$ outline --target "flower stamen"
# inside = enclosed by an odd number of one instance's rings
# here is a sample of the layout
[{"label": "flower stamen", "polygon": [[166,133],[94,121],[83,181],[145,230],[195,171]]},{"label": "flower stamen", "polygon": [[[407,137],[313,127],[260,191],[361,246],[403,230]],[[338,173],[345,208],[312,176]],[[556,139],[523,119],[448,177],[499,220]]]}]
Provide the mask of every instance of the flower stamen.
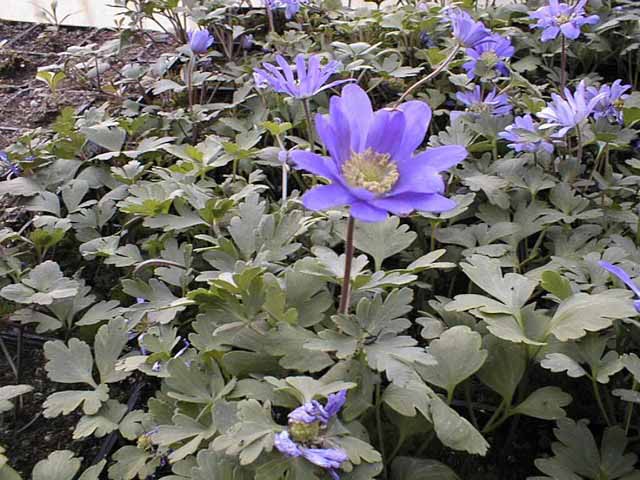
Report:
[{"label": "flower stamen", "polygon": [[352,153],[351,158],[344,163],[342,167],[342,172],[345,179],[352,187],[363,188],[377,195],[381,195],[390,191],[399,179],[399,174],[397,166],[390,158],[390,155],[376,152],[370,148],[360,153]]}]

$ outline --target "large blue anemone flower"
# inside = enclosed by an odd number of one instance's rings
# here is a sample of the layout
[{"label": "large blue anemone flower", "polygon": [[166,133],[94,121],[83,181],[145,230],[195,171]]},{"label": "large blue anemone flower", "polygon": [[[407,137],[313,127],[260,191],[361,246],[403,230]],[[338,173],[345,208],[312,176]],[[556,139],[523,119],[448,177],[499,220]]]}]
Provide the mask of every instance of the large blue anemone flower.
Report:
[{"label": "large blue anemone flower", "polygon": [[455,145],[432,148],[414,155],[414,151],[423,142],[431,117],[431,110],[426,103],[419,101],[406,102],[395,108],[385,108],[374,112],[369,98],[363,89],[356,85],[346,85],[342,91],[342,95],[331,97],[329,115],[317,115],[315,121],[318,134],[331,156],[326,157],[307,151],[291,151],[291,159],[298,168],[329,179],[331,184],[313,188],[303,196],[303,205],[312,210],[320,210],[349,205],[352,217],[367,222],[377,222],[385,220],[388,212],[399,215],[405,215],[415,211],[443,212],[455,208],[455,202],[443,196],[446,187],[439,172],[447,170],[465,159],[467,151],[464,147]]}]

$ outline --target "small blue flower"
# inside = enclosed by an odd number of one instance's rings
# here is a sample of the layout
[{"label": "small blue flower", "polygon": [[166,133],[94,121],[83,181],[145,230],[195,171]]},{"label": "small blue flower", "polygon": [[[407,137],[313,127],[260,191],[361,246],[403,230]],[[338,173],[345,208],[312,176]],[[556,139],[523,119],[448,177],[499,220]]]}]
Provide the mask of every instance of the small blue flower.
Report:
[{"label": "small blue flower", "polygon": [[188,32],[189,45],[193,53],[197,54],[201,54],[205,53],[211,46],[215,42],[213,37],[208,30],[194,30]]},{"label": "small blue flower", "polygon": [[251,34],[244,34],[241,38],[240,43],[241,47],[246,50],[250,49],[254,44],[254,36]]},{"label": "small blue flower", "polygon": [[609,272],[614,275],[626,285],[633,291],[637,298],[634,302],[634,306],[636,310],[640,313],[640,288],[622,268],[615,266],[608,262],[604,261],[599,261],[598,265]]},{"label": "small blue flower", "polygon": [[593,86],[587,88],[587,98],[590,99],[599,95],[602,96],[601,100],[596,104],[593,111],[593,115],[595,119],[603,118],[612,119],[621,124],[623,123],[623,114],[622,110],[624,106],[624,100],[630,96],[624,92],[632,88],[627,84],[623,85],[621,80],[616,80],[610,85],[602,85],[599,89]]},{"label": "small blue flower", "polygon": [[8,178],[12,176],[16,177],[22,175],[22,168],[18,165],[11,161],[7,153],[3,151],[0,151],[0,166],[5,167],[0,170],[1,173],[3,169],[7,171],[4,175]]},{"label": "small blue flower", "polygon": [[276,449],[288,457],[302,457],[315,465],[325,469],[334,480],[340,477],[336,471],[348,458],[346,452],[339,448],[317,448],[322,442],[321,434],[326,428],[330,420],[337,415],[345,403],[347,392],[344,390],[337,393],[329,395],[325,406],[314,400],[308,402],[292,411],[288,416],[289,428],[275,435],[274,442]]},{"label": "small blue flower", "polygon": [[269,86],[279,93],[285,94],[298,99],[310,98],[320,92],[338,85],[353,81],[352,79],[342,80],[326,83],[333,74],[337,72],[340,64],[336,61],[330,61],[325,66],[321,65],[321,55],[311,55],[307,63],[302,53],[295,57],[295,76],[293,69],[281,55],[275,55],[279,68],[269,63],[264,63],[262,68],[254,68],[254,78],[257,88],[263,89]]},{"label": "small blue flower", "polygon": [[505,128],[505,131],[499,133],[499,137],[509,141],[508,147],[517,152],[529,152],[534,153],[542,150],[552,154],[554,148],[553,144],[545,139],[539,129],[539,127],[533,120],[532,115],[528,114],[520,117],[515,117],[513,124]]},{"label": "small blue flower", "polygon": [[472,48],[482,43],[490,40],[492,34],[481,21],[476,21],[465,11],[458,8],[450,8],[445,11],[445,17],[444,21],[450,21],[453,35],[460,45],[466,48]]},{"label": "small blue flower", "polygon": [[[512,108],[510,104],[508,95],[504,94],[498,94],[495,88],[484,97],[480,86],[476,85],[473,91],[467,92],[458,92],[456,95],[457,100],[466,106],[468,112],[476,114],[483,113],[487,113],[493,116],[498,116],[505,115],[511,112]],[[452,119],[456,116],[452,114]]]},{"label": "small blue flower", "polygon": [[540,126],[541,129],[561,128],[551,136],[557,138],[563,137],[571,130],[585,122],[594,110],[595,106],[607,95],[604,93],[600,93],[594,96],[588,95],[585,84],[583,79],[579,84],[574,93],[567,88],[565,92],[564,98],[557,94],[552,94],[552,101],[541,111],[536,116],[547,121]]},{"label": "small blue flower", "polygon": [[579,37],[582,26],[588,24],[592,25],[598,23],[599,19],[597,15],[586,16],[584,8],[586,4],[587,0],[580,0],[577,4],[572,6],[566,3],[561,3],[557,0],[550,0],[548,5],[542,7],[530,14],[530,18],[538,21],[531,28],[543,29],[541,40],[546,42],[557,38],[558,34],[562,34],[565,38],[573,40]]},{"label": "small blue flower", "polygon": [[419,37],[421,44],[426,48],[430,48],[435,47],[435,43],[433,39],[429,34],[429,33],[425,31],[421,31],[423,32],[420,32]]},{"label": "small blue flower", "polygon": [[489,68],[494,68],[501,76],[506,76],[510,73],[505,64],[505,60],[509,59],[515,54],[515,49],[512,45],[510,39],[496,34],[497,35],[491,35],[490,40],[477,44],[475,47],[466,49],[466,53],[471,59],[462,66],[467,72],[469,78],[473,78],[478,75],[477,71],[478,63],[482,62]]}]

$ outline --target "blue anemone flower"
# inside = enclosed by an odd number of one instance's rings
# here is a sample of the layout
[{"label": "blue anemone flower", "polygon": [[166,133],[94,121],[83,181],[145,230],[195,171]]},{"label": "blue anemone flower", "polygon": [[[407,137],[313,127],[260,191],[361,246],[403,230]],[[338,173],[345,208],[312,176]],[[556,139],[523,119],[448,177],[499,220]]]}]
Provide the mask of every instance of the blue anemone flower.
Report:
[{"label": "blue anemone flower", "polygon": [[205,53],[211,46],[214,42],[214,38],[207,29],[203,30],[194,30],[188,32],[189,45],[193,53],[197,54],[201,54]]},{"label": "blue anemone flower", "polygon": [[350,206],[350,213],[356,219],[367,222],[385,221],[388,212],[398,215],[407,215],[415,210],[435,212],[443,212],[455,207],[456,203],[444,196],[445,185],[439,172],[447,170],[465,159],[468,151],[462,146],[452,145],[428,149],[414,156],[414,152],[422,143],[432,116],[430,107],[422,101],[411,101],[403,103],[396,108],[385,108],[374,112],[369,97],[363,89],[356,85],[346,85],[342,91],[342,96],[332,96],[328,115],[315,115],[316,130],[331,157],[324,157],[311,152],[298,150],[291,152],[291,159],[297,168],[327,178],[332,183],[316,187],[305,193],[302,200],[307,209],[322,210],[340,206]]},{"label": "blue anemone flower", "polygon": [[579,83],[574,93],[573,93],[566,87],[564,97],[554,93],[552,95],[552,101],[541,111],[536,116],[547,121],[540,126],[541,129],[560,128],[552,137],[560,138],[565,136],[569,131],[585,122],[594,110],[596,106],[607,94],[601,93],[591,96],[587,92],[584,80]]},{"label": "blue anemone flower", "polygon": [[477,21],[465,11],[458,8],[449,8],[445,13],[445,17],[444,21],[450,21],[453,35],[460,45],[466,48],[472,48],[484,42],[490,41],[492,33],[481,21]]},{"label": "blue anemone flower", "polygon": [[533,152],[545,151],[549,153],[553,152],[554,148],[553,144],[544,138],[539,129],[539,125],[534,122],[530,113],[520,117],[515,117],[513,124],[505,128],[505,131],[499,133],[499,137],[510,142],[507,146],[517,152]]},{"label": "blue anemone flower", "polygon": [[297,99],[303,99],[311,97],[322,91],[354,80],[348,79],[326,83],[331,76],[336,73],[340,65],[338,61],[330,61],[325,66],[321,65],[321,55],[311,55],[306,63],[303,54],[298,54],[295,59],[295,76],[294,70],[281,55],[276,55],[276,61],[279,67],[268,63],[263,63],[263,68],[254,68],[254,78],[257,88],[265,88],[269,86],[278,93],[283,93]]},{"label": "blue anemone flower", "polygon": [[637,298],[634,302],[634,306],[636,310],[640,313],[640,287],[631,279],[630,275],[621,268],[610,263],[605,261],[599,261],[598,264],[600,267],[608,271],[614,275],[633,291]]},{"label": "blue anemone flower", "polygon": [[314,400],[308,402],[292,411],[288,416],[289,424],[288,429],[276,434],[274,438],[274,445],[276,449],[288,457],[302,457],[317,466],[326,469],[332,479],[336,480],[340,478],[336,471],[349,458],[345,451],[339,448],[317,448],[322,442],[321,436],[331,419],[337,415],[346,401],[347,392],[344,390],[337,393],[329,395],[325,406]]},{"label": "blue anemone flower", "polygon": [[599,88],[591,86],[587,88],[587,98],[591,99],[599,95],[603,97],[594,107],[593,115],[595,119],[602,118],[612,119],[621,124],[623,123],[623,114],[622,110],[624,106],[624,100],[630,96],[624,92],[632,88],[627,84],[623,85],[621,80],[618,79],[610,85],[603,85]]},{"label": "blue anemone flower", "polygon": [[469,78],[473,78],[478,75],[477,71],[478,63],[482,62],[489,68],[496,70],[501,75],[506,76],[510,73],[505,64],[505,60],[509,59],[515,54],[515,49],[512,45],[510,39],[497,34],[491,36],[489,40],[478,44],[471,48],[466,49],[466,54],[471,59],[462,66],[466,71]]},{"label": "blue anemone flower", "polygon": [[[495,88],[484,96],[480,86],[476,85],[473,91],[465,92],[457,92],[456,99],[467,107],[467,111],[474,114],[487,113],[493,116],[498,116],[505,115],[511,112],[512,108],[510,104],[508,95],[504,94],[498,94]],[[456,116],[452,114],[452,119]]]},{"label": "blue anemone flower", "polygon": [[22,173],[22,168],[18,165],[10,160],[9,156],[5,151],[0,151],[0,166],[5,167],[0,169],[0,173],[2,170],[6,170],[6,177],[16,176],[20,176]]},{"label": "blue anemone flower", "polygon": [[586,4],[587,0],[580,0],[577,4],[572,6],[566,3],[561,3],[557,0],[550,0],[548,5],[542,7],[530,14],[530,18],[538,21],[530,27],[544,30],[540,39],[545,42],[555,39],[561,33],[565,38],[573,40],[579,37],[583,25],[590,24],[592,25],[598,23],[599,19],[597,15],[586,16],[584,8]]}]

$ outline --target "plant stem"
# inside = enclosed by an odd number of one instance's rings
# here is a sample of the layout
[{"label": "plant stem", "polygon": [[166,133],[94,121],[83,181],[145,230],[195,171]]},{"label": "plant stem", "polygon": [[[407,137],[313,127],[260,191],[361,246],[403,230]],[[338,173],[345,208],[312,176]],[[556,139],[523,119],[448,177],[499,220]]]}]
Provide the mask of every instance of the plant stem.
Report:
[{"label": "plant stem", "polygon": [[460,49],[460,45],[458,43],[453,49],[447,58],[434,70],[430,74],[414,84],[405,91],[398,100],[395,104],[396,106],[400,103],[411,93],[419,87],[426,83],[436,76],[445,69],[448,64],[452,61]]},{"label": "plant stem", "polygon": [[498,407],[494,412],[492,416],[486,424],[482,430],[482,433],[486,433],[491,431],[493,425],[498,418],[506,404],[505,400],[503,398],[503,400]]},{"label": "plant stem", "polygon": [[[625,436],[628,435],[629,430],[630,428],[633,411],[634,403],[630,401],[627,405],[625,419]],[[636,382],[634,378],[632,385],[632,391],[636,391],[637,390],[639,385],[637,381]]]},{"label": "plant stem", "polygon": [[562,97],[564,97],[564,92],[566,85],[567,74],[566,70],[567,58],[567,54],[566,41],[564,35],[561,35],[561,75],[560,92]]},{"label": "plant stem", "polygon": [[382,476],[387,480],[388,476],[385,459],[386,460],[384,441],[384,435],[382,429],[382,423],[381,412],[382,404],[380,386],[380,382],[378,382],[375,389],[376,401],[375,409],[376,425],[379,447],[382,458],[383,472]]},{"label": "plant stem", "polygon": [[191,112],[193,108],[194,101],[193,88],[193,75],[195,67],[195,58],[193,53],[189,60],[187,67],[186,78],[188,93],[189,111]]},{"label": "plant stem", "polygon": [[273,14],[271,8],[267,5],[265,5],[265,6],[268,22],[269,33],[275,32],[274,22],[273,18]]},{"label": "plant stem", "polygon": [[471,381],[469,380],[464,383],[464,392],[465,400],[470,417],[475,428],[478,429],[478,424],[476,416],[473,407],[471,392]]},{"label": "plant stem", "polygon": [[607,426],[611,426],[611,423],[604,406],[596,379],[593,375],[591,378],[594,395],[602,415],[607,425]]},{"label": "plant stem", "polygon": [[581,131],[579,125],[576,125],[577,145],[576,155],[577,157],[577,162],[580,163],[582,159],[583,152],[582,137]]},{"label": "plant stem", "polygon": [[352,261],[354,253],[354,245],[353,240],[355,220],[351,215],[348,220],[345,253],[345,264],[340,303],[338,313],[342,314],[346,314],[349,308],[351,292],[351,273]]}]

